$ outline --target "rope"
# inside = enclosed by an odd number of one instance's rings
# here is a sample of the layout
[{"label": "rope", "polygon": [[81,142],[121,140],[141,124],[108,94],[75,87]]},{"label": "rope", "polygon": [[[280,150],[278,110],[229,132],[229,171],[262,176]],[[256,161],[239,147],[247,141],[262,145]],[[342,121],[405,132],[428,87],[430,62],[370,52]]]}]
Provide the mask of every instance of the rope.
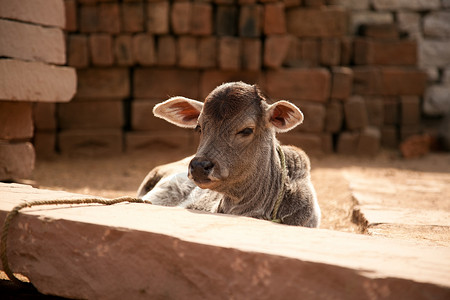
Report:
[{"label": "rope", "polygon": [[20,284],[24,282],[17,278],[13,273],[9,266],[7,255],[7,245],[8,233],[11,222],[18,214],[21,209],[34,206],[48,205],[79,204],[96,204],[111,205],[124,202],[137,203],[146,203],[142,199],[125,196],[126,197],[122,197],[111,199],[94,198],[74,199],[63,199],[45,200],[41,200],[26,202],[20,204],[14,207],[7,215],[2,229],[1,238],[0,253],[3,269],[9,279],[14,282]]},{"label": "rope", "polygon": [[286,178],[287,180],[287,170],[286,166],[285,155],[280,145],[277,146],[277,151],[280,158],[282,171],[281,186],[281,188],[278,193],[277,199],[275,203],[274,209],[272,213],[272,222],[281,223],[281,219],[277,218],[279,208],[284,197]]}]

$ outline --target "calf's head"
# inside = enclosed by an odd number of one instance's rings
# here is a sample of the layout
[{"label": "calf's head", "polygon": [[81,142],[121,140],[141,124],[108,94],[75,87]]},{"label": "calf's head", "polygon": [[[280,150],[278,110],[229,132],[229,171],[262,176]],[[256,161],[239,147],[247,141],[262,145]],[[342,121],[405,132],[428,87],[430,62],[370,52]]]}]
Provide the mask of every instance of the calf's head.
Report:
[{"label": "calf's head", "polygon": [[286,101],[279,101],[270,105],[257,87],[240,82],[231,82],[219,86],[208,95],[204,103],[183,97],[174,97],[155,106],[153,110],[155,116],[162,118],[178,126],[195,129],[200,135],[200,141],[196,155],[189,164],[189,176],[200,188],[207,188],[218,191],[224,191],[226,186],[246,180],[249,174],[260,171],[262,166],[269,160],[274,151],[276,144],[275,133],[288,131],[303,122],[303,114],[296,106]]}]

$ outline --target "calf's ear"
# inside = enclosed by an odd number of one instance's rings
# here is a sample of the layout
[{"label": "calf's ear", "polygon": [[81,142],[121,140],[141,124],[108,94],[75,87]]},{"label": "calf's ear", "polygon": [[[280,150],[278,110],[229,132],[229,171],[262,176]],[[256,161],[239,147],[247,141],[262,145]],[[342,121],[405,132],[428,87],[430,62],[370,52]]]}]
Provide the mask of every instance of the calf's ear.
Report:
[{"label": "calf's ear", "polygon": [[154,115],[167,121],[178,126],[186,128],[195,128],[197,125],[197,121],[203,106],[203,103],[201,102],[183,97],[174,97],[156,105],[153,109]]},{"label": "calf's ear", "polygon": [[303,114],[298,107],[291,103],[287,101],[282,100],[275,103],[269,106],[266,111],[267,116],[269,121],[274,127],[276,132],[286,132],[292,129],[298,125],[302,123],[303,119],[304,119]]}]

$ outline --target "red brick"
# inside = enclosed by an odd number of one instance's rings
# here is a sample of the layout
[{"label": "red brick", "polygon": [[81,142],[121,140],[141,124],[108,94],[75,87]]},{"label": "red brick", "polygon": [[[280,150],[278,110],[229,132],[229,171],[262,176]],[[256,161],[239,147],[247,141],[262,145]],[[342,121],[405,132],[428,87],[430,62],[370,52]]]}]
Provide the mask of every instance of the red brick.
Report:
[{"label": "red brick", "polygon": [[162,36],[158,37],[157,50],[157,61],[158,65],[163,66],[173,66],[175,65],[177,60],[177,56],[176,41],[174,37],[169,35],[165,35],[167,36]]},{"label": "red brick", "polygon": [[381,140],[381,135],[379,129],[372,127],[368,127],[361,131],[359,137],[356,152],[358,155],[365,156],[373,156],[377,154],[380,148]]},{"label": "red brick", "polygon": [[57,129],[56,118],[56,103],[33,103],[33,116],[34,126],[36,131],[47,130],[53,131]]},{"label": "red brick", "polygon": [[396,41],[386,40],[356,39],[354,45],[355,53],[354,60],[356,64],[383,65],[415,65],[417,62],[417,46],[415,41],[407,40]]},{"label": "red brick", "polygon": [[105,98],[122,99],[130,96],[130,92],[129,73],[127,68],[90,68],[90,69],[77,70],[78,79],[77,98],[92,99],[100,99]]},{"label": "red brick", "polygon": [[286,33],[286,29],[285,8],[284,3],[280,2],[275,2],[277,3],[272,3],[264,5],[264,32],[266,35],[277,34],[282,34]]},{"label": "red brick", "polygon": [[400,140],[403,141],[404,141],[410,137],[413,136],[417,135],[422,134],[422,127],[420,124],[417,124],[413,125],[403,125],[401,126],[399,131],[400,133]]},{"label": "red brick", "polygon": [[359,133],[355,132],[343,132],[339,135],[337,145],[337,153],[345,155],[352,155],[356,154],[357,147],[359,138]]},{"label": "red brick", "polygon": [[58,123],[60,128],[65,129],[108,129],[121,128],[124,124],[124,118],[123,105],[121,101],[94,101],[90,102],[86,101],[77,101],[58,105]]},{"label": "red brick", "polygon": [[328,133],[325,133],[320,135],[321,137],[322,145],[322,149],[325,154],[331,154],[334,152],[334,148],[333,135]]},{"label": "red brick", "polygon": [[331,98],[335,99],[344,100],[350,97],[352,93],[353,81],[353,69],[346,67],[333,67],[332,70],[332,79]]},{"label": "red brick", "polygon": [[121,30],[120,13],[119,3],[103,3],[98,6],[98,14],[99,18],[98,29],[100,32],[113,33],[120,33]]},{"label": "red brick", "polygon": [[69,32],[77,31],[77,4],[75,0],[66,0],[64,1],[65,7],[65,15],[66,21],[64,29]]},{"label": "red brick", "polygon": [[324,102],[328,100],[330,93],[330,74],[328,70],[320,68],[310,69],[299,68],[297,69],[286,69],[274,71],[267,71],[266,76],[267,92],[272,98],[291,100],[293,101],[298,100],[315,101]]},{"label": "red brick", "polygon": [[253,39],[249,38],[241,39],[242,57],[242,69],[247,70],[256,71],[261,69],[261,60],[262,44],[260,39],[256,38]]},{"label": "red brick", "polygon": [[422,157],[430,152],[431,142],[431,137],[428,135],[421,135],[417,134],[409,137],[401,143],[400,148],[401,152],[404,157],[409,159]]},{"label": "red brick", "polygon": [[220,5],[216,7],[215,25],[215,29],[216,35],[221,36],[235,36],[237,32],[238,16],[238,11],[237,7],[233,6],[228,6]]},{"label": "red brick", "polygon": [[134,70],[134,97],[142,99],[152,99],[163,100],[168,98],[171,96],[176,96],[178,95],[190,98],[197,99],[199,95],[199,88],[198,90],[200,76],[199,71],[168,69],[160,69],[138,68]]},{"label": "red brick", "polygon": [[391,125],[389,126],[383,126],[381,129],[381,144],[383,147],[392,148],[397,148],[398,146],[398,131],[396,126]]},{"label": "red brick", "polygon": [[360,30],[363,36],[378,39],[391,39],[395,40],[399,38],[399,29],[397,25],[395,24],[365,24],[361,26]]},{"label": "red brick", "polygon": [[178,38],[178,65],[181,67],[190,68],[194,68],[198,67],[199,62],[198,51],[198,43],[196,37],[186,36],[182,36]]},{"label": "red brick", "polygon": [[12,144],[6,143],[0,143],[0,181],[19,179],[29,178],[31,175],[34,168],[35,160],[35,154],[33,146],[31,143],[26,142],[24,143],[16,143]]},{"label": "red brick", "polygon": [[219,39],[219,52],[218,63],[220,68],[224,70],[239,70],[241,65],[240,62],[240,39],[232,37],[223,37]]},{"label": "red brick", "polygon": [[155,34],[165,34],[169,33],[169,11],[170,7],[168,1],[164,1],[162,2],[153,2],[147,3],[147,15],[146,19],[147,23],[147,32]]},{"label": "red brick", "polygon": [[191,16],[192,2],[173,2],[171,10],[171,27],[174,33],[179,35],[180,34],[186,34],[190,33],[191,29]]},{"label": "red brick", "polygon": [[196,143],[195,134],[191,130],[183,129],[178,130],[156,131],[141,132],[128,132],[125,137],[126,139],[126,152],[141,151],[146,151],[150,149],[160,149],[164,150],[183,149],[194,152],[198,144]]},{"label": "red brick", "polygon": [[325,122],[325,131],[328,132],[333,133],[337,133],[341,131],[343,123],[343,106],[341,102],[337,101],[332,101],[327,105],[326,109]]},{"label": "red brick", "polygon": [[0,59],[0,99],[14,99],[14,101],[67,102],[72,98],[76,91],[76,74],[73,68],[49,65],[38,62],[30,62],[8,59]]},{"label": "red brick", "polygon": [[60,0],[44,0],[22,1],[18,1],[2,0],[0,6],[1,6],[0,13],[0,18],[14,20],[18,20],[27,23],[31,23],[64,29],[65,19],[64,2]]},{"label": "red brick", "polygon": [[314,39],[303,39],[300,44],[301,50],[300,48],[301,54],[301,59],[303,63],[303,66],[313,67],[314,66],[318,66],[320,57],[320,45],[318,40]]},{"label": "red brick", "polygon": [[344,114],[345,118],[346,128],[350,130],[361,129],[367,127],[368,123],[367,109],[366,108],[364,99],[360,96],[352,96],[349,100],[344,103]]},{"label": "red brick", "polygon": [[89,36],[90,55],[91,59],[93,65],[100,66],[111,66],[114,62],[113,47],[113,43],[111,35],[105,34],[93,34]]},{"label": "red brick", "polygon": [[192,3],[191,14],[192,15],[191,20],[190,26],[191,30],[191,34],[205,36],[213,34],[213,9],[211,4],[205,3],[199,3],[195,2]]},{"label": "red brick", "polygon": [[65,41],[62,29],[45,27],[12,21],[0,19],[0,57],[9,57],[32,61],[41,61],[56,64],[63,64],[66,62],[65,49]]},{"label": "red brick", "polygon": [[88,40],[85,35],[76,34],[72,34],[68,36],[67,49],[67,65],[78,68],[86,68],[89,64],[89,59]]},{"label": "red brick", "polygon": [[300,6],[302,5],[302,0],[283,0],[283,4],[284,3],[286,8],[288,8]]},{"label": "red brick", "polygon": [[420,98],[417,96],[402,96],[401,98],[400,96],[401,114],[401,123],[403,126],[406,125],[417,125],[420,123],[421,113],[420,102]]},{"label": "red brick", "polygon": [[115,61],[117,65],[122,66],[130,66],[134,65],[135,62],[133,54],[133,50],[132,37],[131,35],[119,35],[115,37],[114,42],[114,51]]},{"label": "red brick", "polygon": [[56,154],[56,132],[54,131],[36,131],[33,140],[33,144],[34,146],[36,155],[38,159],[44,159],[53,158]]},{"label": "red brick", "polygon": [[380,128],[383,126],[384,122],[384,106],[383,99],[380,97],[365,97],[365,103],[367,111],[368,119],[368,124],[375,127]]},{"label": "red brick", "polygon": [[302,149],[309,155],[319,155],[323,154],[322,138],[320,135],[308,133],[290,132],[282,134],[276,137],[281,141],[282,144],[296,146]]},{"label": "red brick", "polygon": [[263,22],[262,18],[263,14],[263,7],[260,5],[253,4],[255,5],[247,5],[241,6],[240,10],[239,21],[239,35],[242,37],[259,37],[261,34],[261,30]]},{"label": "red brick", "polygon": [[79,129],[77,130],[64,130],[59,133],[58,144],[61,153],[65,155],[76,156],[96,156],[115,155],[121,153],[123,149],[123,134],[121,129],[111,129],[83,130]]},{"label": "red brick", "polygon": [[304,5],[308,7],[320,7],[324,5],[325,5],[325,0],[303,0]]},{"label": "red brick", "polygon": [[256,0],[238,0],[237,2],[241,5],[243,6],[247,4],[254,4],[258,1]]},{"label": "red brick", "polygon": [[139,32],[143,31],[144,27],[144,7],[143,3],[123,3],[121,8],[122,12],[121,16],[122,20],[122,30],[125,32]]},{"label": "red brick", "polygon": [[295,130],[298,130],[304,132],[316,133],[320,133],[324,131],[325,124],[326,110],[323,104],[303,102],[293,102],[298,106],[302,112],[304,116],[304,120],[302,124],[298,126]]},{"label": "red brick", "polygon": [[322,65],[331,66],[339,65],[340,64],[341,56],[341,49],[340,40],[336,38],[332,38],[330,39],[322,39],[321,42],[321,49],[320,54],[321,58],[320,60]]},{"label": "red brick", "polygon": [[199,59],[199,67],[202,68],[211,68],[216,67],[217,55],[217,39],[214,37],[202,37],[204,38],[199,38],[199,42],[198,46],[199,56],[202,59]]},{"label": "red brick", "polygon": [[153,66],[156,62],[156,56],[154,36],[147,34],[143,33],[139,34],[133,36],[133,54],[135,61],[141,65],[146,66]]},{"label": "red brick", "polygon": [[383,100],[383,121],[385,125],[394,125],[398,124],[399,120],[399,116],[400,112],[399,107],[399,100],[395,97],[384,97]]},{"label": "red brick", "polygon": [[352,63],[353,57],[353,38],[351,37],[345,37],[341,38],[341,53],[340,64],[346,66],[350,65]]},{"label": "red brick", "polygon": [[187,130],[183,129],[164,120],[154,116],[152,111],[155,105],[161,102],[162,98],[157,100],[137,100],[132,102],[131,107],[131,127],[133,131],[153,131],[151,132],[160,131],[176,131],[178,130],[184,132]]},{"label": "red brick", "polygon": [[315,9],[311,9],[297,8],[288,10],[286,14],[287,32],[300,37],[339,37],[344,36],[347,32],[347,13],[343,8],[337,7],[325,7],[327,8]]},{"label": "red brick", "polygon": [[98,31],[99,19],[98,13],[97,6],[80,6],[79,11],[79,28],[82,33],[94,33]]},{"label": "red brick", "polygon": [[0,101],[0,140],[27,139],[33,137],[32,103],[20,102]]},{"label": "red brick", "polygon": [[280,68],[287,55],[291,39],[289,36],[285,35],[272,35],[265,38],[264,57],[264,66],[271,68]]}]

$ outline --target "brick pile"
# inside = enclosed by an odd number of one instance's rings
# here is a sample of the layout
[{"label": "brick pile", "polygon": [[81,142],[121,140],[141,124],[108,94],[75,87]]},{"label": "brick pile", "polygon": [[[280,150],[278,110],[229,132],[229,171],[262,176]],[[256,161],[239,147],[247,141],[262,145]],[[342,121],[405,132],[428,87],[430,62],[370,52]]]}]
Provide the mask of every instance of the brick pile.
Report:
[{"label": "brick pile", "polygon": [[[75,93],[76,85],[75,69],[63,66],[66,62],[64,31],[64,0],[42,0],[16,1],[0,0],[0,134],[0,180],[15,180],[29,177],[34,167],[35,155],[35,149],[46,149],[45,153],[53,153],[55,144],[56,120],[52,115],[54,111],[54,102],[62,102],[69,101]],[[34,137],[34,128],[43,130]],[[34,139],[35,144],[30,143]]]},{"label": "brick pile", "polygon": [[305,123],[292,132],[279,136],[283,142],[296,144],[309,152],[373,155],[381,145],[396,147],[400,139],[419,130],[421,110],[420,104],[426,85],[426,75],[416,67],[418,57],[416,41],[406,36],[398,24],[364,24],[356,34],[349,34],[352,25],[348,21],[352,11],[334,0],[215,0],[200,2],[195,1],[93,0],[66,0],[68,64],[78,69],[78,92],[73,102],[57,106],[57,125],[59,129],[58,149],[63,153],[109,154],[153,147],[189,147],[194,150],[197,142],[195,134],[154,118],[150,110],[157,103],[171,96],[180,95],[201,100],[216,86],[223,82],[237,80],[258,84],[274,100],[283,99],[290,100],[300,107],[305,115]]}]

